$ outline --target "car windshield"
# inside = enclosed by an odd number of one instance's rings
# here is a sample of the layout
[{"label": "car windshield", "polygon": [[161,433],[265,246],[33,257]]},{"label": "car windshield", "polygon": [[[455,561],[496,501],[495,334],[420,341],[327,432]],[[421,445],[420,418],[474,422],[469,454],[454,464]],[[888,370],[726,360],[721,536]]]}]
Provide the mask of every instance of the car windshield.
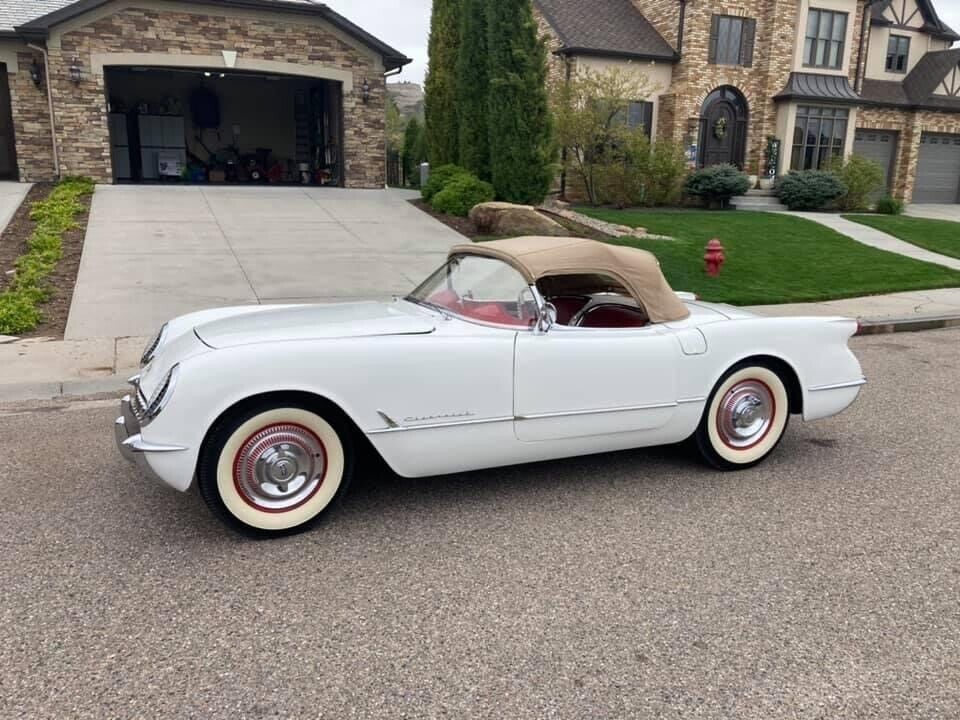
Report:
[{"label": "car windshield", "polygon": [[498,259],[466,255],[459,255],[453,257],[410,295],[407,299],[413,302],[450,312],[467,319],[496,324],[520,327],[530,327],[535,323],[537,315],[537,304],[528,284],[524,278],[515,268]]}]

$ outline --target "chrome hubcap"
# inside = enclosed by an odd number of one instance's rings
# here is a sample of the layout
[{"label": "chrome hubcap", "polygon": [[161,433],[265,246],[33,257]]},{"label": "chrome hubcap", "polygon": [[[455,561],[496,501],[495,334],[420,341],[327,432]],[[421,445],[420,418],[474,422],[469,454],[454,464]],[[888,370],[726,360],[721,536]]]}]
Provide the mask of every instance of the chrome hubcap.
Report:
[{"label": "chrome hubcap", "polygon": [[771,426],[775,410],[774,398],[769,388],[763,382],[750,380],[738,384],[729,390],[722,400],[718,414],[718,431],[724,443],[736,449],[745,449],[757,444],[765,437]]},{"label": "chrome hubcap", "polygon": [[322,483],[326,469],[326,459],[322,442],[314,433],[298,425],[282,424],[265,428],[249,439],[237,453],[234,470],[234,477],[237,488],[248,503],[259,509],[271,512],[282,512],[300,506],[314,495]]}]

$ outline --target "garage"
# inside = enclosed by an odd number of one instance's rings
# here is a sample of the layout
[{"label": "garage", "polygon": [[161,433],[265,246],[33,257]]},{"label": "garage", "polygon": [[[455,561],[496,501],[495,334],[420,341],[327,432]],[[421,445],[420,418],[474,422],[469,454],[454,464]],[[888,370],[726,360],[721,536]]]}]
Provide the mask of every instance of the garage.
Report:
[{"label": "garage", "polygon": [[921,138],[915,190],[913,197],[913,203],[930,203],[947,204],[960,202],[960,134],[944,134],[924,133]]},{"label": "garage", "polygon": [[875,194],[874,200],[891,190],[891,171],[896,153],[898,138],[898,133],[894,131],[863,129],[858,128],[855,134],[854,153],[877,162],[883,170],[884,184],[885,189]]},{"label": "garage", "polygon": [[233,184],[267,183],[343,186],[343,90],[340,82],[278,74],[227,71],[223,68],[199,69],[134,67],[105,68],[108,103],[108,122],[114,183],[143,182]]}]

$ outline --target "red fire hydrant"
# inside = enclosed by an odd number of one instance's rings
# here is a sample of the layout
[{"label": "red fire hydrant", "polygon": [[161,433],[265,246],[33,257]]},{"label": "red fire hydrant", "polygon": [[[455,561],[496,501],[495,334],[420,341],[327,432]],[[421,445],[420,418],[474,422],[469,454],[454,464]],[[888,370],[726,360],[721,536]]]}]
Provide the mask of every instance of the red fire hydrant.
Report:
[{"label": "red fire hydrant", "polygon": [[718,277],[725,260],[724,248],[719,240],[715,238],[709,241],[704,258],[708,275],[712,277]]}]

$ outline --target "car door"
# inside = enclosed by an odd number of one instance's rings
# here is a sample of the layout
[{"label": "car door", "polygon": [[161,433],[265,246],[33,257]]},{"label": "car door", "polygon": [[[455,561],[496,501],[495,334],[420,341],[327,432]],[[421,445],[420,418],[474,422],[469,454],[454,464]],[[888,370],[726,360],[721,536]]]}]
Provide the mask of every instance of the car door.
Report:
[{"label": "car door", "polygon": [[675,337],[666,328],[653,325],[641,328],[617,329],[587,329],[556,326],[544,334],[519,333],[515,347],[515,433],[520,441],[533,442],[651,430],[662,427],[673,418],[677,407],[677,369],[682,351]]}]

